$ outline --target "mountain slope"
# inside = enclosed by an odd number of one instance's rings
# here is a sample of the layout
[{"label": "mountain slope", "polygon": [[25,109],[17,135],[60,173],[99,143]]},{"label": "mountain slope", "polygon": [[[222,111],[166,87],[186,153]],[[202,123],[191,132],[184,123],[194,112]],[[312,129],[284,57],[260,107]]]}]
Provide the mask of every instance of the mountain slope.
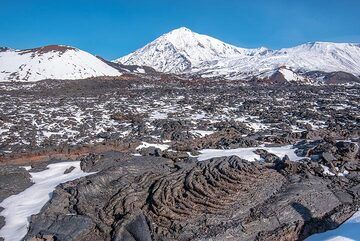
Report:
[{"label": "mountain slope", "polygon": [[182,27],[161,36],[147,45],[131,54],[118,59],[113,62],[129,65],[140,65],[152,67],[156,70],[161,72],[182,73],[188,71],[204,62],[208,62],[241,56],[258,54],[267,51],[263,48],[257,49],[245,49],[236,47],[222,42],[214,38],[208,36],[195,33],[186,28]]},{"label": "mountain slope", "polygon": [[301,70],[309,70],[309,69],[322,71],[329,72],[336,70],[337,71],[345,71],[353,73],[360,73],[360,44],[342,43],[320,42],[314,42],[301,45],[293,48],[283,49],[276,52],[275,55],[283,56],[285,62],[286,60],[286,65],[293,68]]},{"label": "mountain slope", "polygon": [[80,79],[99,76],[119,76],[121,73],[96,57],[86,52],[72,47],[57,45],[51,45],[38,48],[23,50],[14,50],[6,48],[0,48],[0,81],[37,81],[45,79]]},{"label": "mountain slope", "polygon": [[333,72],[340,71],[347,72],[356,75],[360,75],[360,44],[342,43],[318,42],[305,44],[294,47],[277,50],[269,50],[265,48],[251,49],[239,48],[222,42],[209,36],[197,34],[186,28],[181,28],[172,31],[164,35],[142,48],[124,57],[120,58],[114,61],[122,64],[141,65],[152,67],[158,71],[164,72],[196,74],[206,77],[222,77],[231,79],[246,78],[257,76],[261,76],[265,73],[273,72],[280,68],[284,67],[298,73],[302,73],[313,71]]},{"label": "mountain slope", "polygon": [[207,76],[240,77],[244,77],[261,74],[265,72],[271,71],[282,67],[286,67],[294,71],[299,72],[320,71],[327,72],[342,71],[357,75],[360,75],[360,45],[348,43],[315,42],[301,45],[293,48],[288,48],[275,51],[269,51],[266,55],[258,56],[247,56],[219,61],[209,66],[200,66],[196,71]]}]

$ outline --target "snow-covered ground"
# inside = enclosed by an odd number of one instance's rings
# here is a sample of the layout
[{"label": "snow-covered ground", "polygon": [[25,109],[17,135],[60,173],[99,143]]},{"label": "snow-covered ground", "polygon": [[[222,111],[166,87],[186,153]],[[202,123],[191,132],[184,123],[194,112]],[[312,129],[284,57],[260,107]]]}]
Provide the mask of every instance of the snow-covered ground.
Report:
[{"label": "snow-covered ground", "polygon": [[[327,128],[328,123],[321,121],[328,118],[323,111],[316,111],[316,107],[322,103],[331,101],[323,98],[318,98],[314,101],[307,101],[308,111],[312,111],[319,117],[313,118],[299,117],[296,109],[303,104],[303,100],[294,101],[289,99],[291,95],[280,98],[275,101],[264,95],[255,97],[263,102],[263,110],[258,107],[242,111],[238,111],[243,102],[227,103],[216,103],[215,111],[211,112],[194,103],[183,104],[181,96],[141,96],[141,98],[129,98],[122,96],[118,93],[107,93],[101,96],[73,97],[64,99],[58,96],[42,97],[27,95],[0,95],[0,109],[5,117],[0,122],[0,152],[9,153],[15,150],[19,150],[19,146],[25,150],[34,146],[41,147],[51,145],[73,145],[92,144],[104,141],[104,139],[112,135],[116,138],[127,138],[134,134],[134,127],[131,123],[131,119],[113,119],[112,114],[119,113],[143,116],[146,121],[147,132],[154,131],[154,134],[149,132],[147,137],[157,136],[157,124],[162,121],[177,120],[190,121],[189,130],[191,134],[201,137],[218,131],[214,123],[233,121],[239,124],[243,123],[246,129],[253,133],[260,132],[267,132],[267,134],[283,129],[286,124],[288,131],[299,132],[305,131],[309,126],[314,130]],[[260,111],[268,112],[267,107],[280,112],[283,120],[293,120],[291,123],[287,122],[281,125],[282,120],[278,119],[271,122],[260,115]],[[355,96],[346,96],[343,92],[341,96],[336,96],[338,102],[346,102],[351,108],[358,107],[346,100]],[[205,105],[218,96],[212,94],[200,96]],[[241,97],[243,101],[253,101],[254,96]],[[342,112],[344,109],[334,111],[331,107],[331,112]],[[344,106],[345,110],[352,110],[346,106]],[[202,124],[206,122],[211,122],[206,125]],[[8,84],[0,86],[10,86]]]},{"label": "snow-covered ground", "polygon": [[291,144],[286,146],[278,147],[262,147],[264,146],[257,147],[241,148],[233,149],[205,149],[198,151],[202,154],[196,156],[199,161],[209,160],[209,159],[218,157],[237,156],[241,158],[251,162],[261,160],[260,155],[253,153],[258,149],[262,149],[267,151],[278,156],[278,157],[282,158],[286,155],[293,161],[297,161],[302,159],[305,157],[300,157],[295,154],[295,150]]},{"label": "snow-covered ground", "polygon": [[352,217],[345,222],[336,229],[332,230],[326,232],[313,235],[306,239],[305,241],[359,241],[360,239],[360,209],[359,211],[355,213]]},{"label": "snow-covered ground", "polygon": [[[0,206],[4,208],[0,215],[5,217],[5,225],[0,230],[0,237],[5,238],[5,241],[19,241],[26,235],[30,216],[39,213],[41,209],[51,197],[51,194],[60,183],[64,183],[82,177],[92,174],[93,173],[84,173],[80,168],[80,161],[75,161],[73,162],[62,162],[48,165],[48,169],[38,172],[30,172],[31,177],[34,184],[19,194],[11,196],[1,202]],[[74,167],[76,168],[69,173],[65,174],[64,172],[70,167]]]}]

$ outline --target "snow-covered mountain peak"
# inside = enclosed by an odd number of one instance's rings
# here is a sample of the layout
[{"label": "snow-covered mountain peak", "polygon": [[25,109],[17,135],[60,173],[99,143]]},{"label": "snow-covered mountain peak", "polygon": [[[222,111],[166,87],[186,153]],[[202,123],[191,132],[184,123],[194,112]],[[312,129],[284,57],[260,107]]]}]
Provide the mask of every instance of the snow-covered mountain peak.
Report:
[{"label": "snow-covered mountain peak", "polygon": [[150,66],[159,71],[165,72],[180,73],[187,71],[205,62],[209,62],[218,61],[218,60],[238,57],[244,55],[253,55],[260,51],[264,51],[264,49],[258,50],[250,50],[236,47],[206,35],[196,33],[185,27],[181,27],[161,36],[147,45],[131,54],[130,54],[114,61],[118,63],[130,65],[141,65]]},{"label": "snow-covered mountain peak", "polygon": [[226,44],[214,38],[204,35],[193,32],[189,29],[185,27],[181,27],[161,36],[156,40],[167,41],[173,44],[178,50],[187,51],[186,47],[187,48],[195,48],[204,49],[208,46],[212,51],[221,50],[226,47],[232,47],[232,49],[238,49],[237,47]]},{"label": "snow-covered mountain peak", "polygon": [[0,81],[35,81],[47,79],[81,79],[100,76],[118,76],[122,74],[117,70],[98,58],[84,51],[73,47],[60,45],[51,45],[42,47],[30,49],[20,50],[6,49],[8,50],[0,52]]},{"label": "snow-covered mountain peak", "polygon": [[[221,41],[212,37],[205,35],[196,33],[185,27],[181,27],[170,32],[160,37],[159,39],[163,38],[173,44],[175,48],[189,55],[188,57],[194,60],[206,61],[224,57],[229,57],[236,56],[243,53],[246,49],[239,48]],[[194,50],[194,54],[198,54],[195,56],[191,56],[190,54]]]},{"label": "snow-covered mountain peak", "polygon": [[[278,50],[270,50],[264,47],[253,49],[240,48],[226,43],[206,35],[196,33],[185,27],[181,27],[163,35],[135,52],[114,61],[126,65],[141,65],[151,67],[160,72],[195,74],[205,77],[222,77],[232,79],[248,79],[254,76],[261,76],[264,74],[276,72],[281,67],[286,67],[284,73],[288,69],[295,73],[305,73],[311,71],[320,71],[329,73],[339,71],[347,72],[357,76],[360,75],[360,45],[350,43],[310,42],[290,48],[285,48]],[[294,76],[290,78],[291,73],[286,73],[285,76],[293,80]]]},{"label": "snow-covered mountain peak", "polygon": [[192,30],[188,29],[190,28],[185,27],[182,27],[175,29],[163,35],[169,36],[170,35],[182,35],[188,33],[193,33]]}]

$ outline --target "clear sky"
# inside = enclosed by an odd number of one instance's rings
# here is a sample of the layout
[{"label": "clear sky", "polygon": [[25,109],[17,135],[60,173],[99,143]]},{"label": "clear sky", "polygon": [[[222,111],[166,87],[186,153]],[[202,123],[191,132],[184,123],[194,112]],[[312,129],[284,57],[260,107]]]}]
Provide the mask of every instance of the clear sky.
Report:
[{"label": "clear sky", "polygon": [[20,49],[29,48],[52,44],[64,44],[74,46],[94,54],[100,55],[108,59],[113,59],[129,53],[151,41],[157,37],[173,29],[184,26],[189,28],[196,32],[206,34],[240,47],[258,47],[263,46],[274,49],[288,47],[307,42],[318,41],[351,42],[360,43],[360,0],[245,0],[106,0],[0,0],[0,45]]}]

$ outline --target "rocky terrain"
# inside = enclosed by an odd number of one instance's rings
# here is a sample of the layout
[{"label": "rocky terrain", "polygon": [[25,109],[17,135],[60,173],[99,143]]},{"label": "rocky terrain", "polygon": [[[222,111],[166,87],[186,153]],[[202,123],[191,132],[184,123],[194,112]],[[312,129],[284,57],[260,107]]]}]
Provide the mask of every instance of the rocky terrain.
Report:
[{"label": "rocky terrain", "polygon": [[[5,159],[19,153],[54,148],[60,149],[75,146],[93,145],[99,143],[143,141],[158,142],[170,141],[180,150],[223,147],[232,148],[261,144],[267,142],[282,144],[291,144],[304,138],[311,139],[332,135],[338,139],[358,138],[359,104],[359,88],[355,86],[343,86],[335,85],[329,86],[267,85],[243,86],[242,82],[222,80],[196,79],[190,81],[169,75],[163,75],[152,78],[139,75],[126,75],[120,78],[102,78],[90,80],[64,81],[49,80],[29,84],[7,83],[0,84],[1,93],[0,100],[1,112],[0,116],[1,130],[0,158]],[[210,135],[207,139],[199,138]]]},{"label": "rocky terrain", "polygon": [[[359,114],[360,93],[358,85],[301,85],[297,83],[247,82],[219,79],[208,79],[161,74],[146,68],[147,73],[125,73],[118,77],[103,77],[80,80],[48,80],[31,83],[0,83],[0,193],[1,201],[28,188],[42,186],[37,180],[51,163],[70,163],[49,179],[63,176],[47,204],[25,219],[26,240],[262,240],[303,240],[313,234],[336,228],[360,209]],[[349,78],[340,74],[328,78]],[[6,225],[6,218],[1,218],[0,225]],[[9,212],[9,207],[5,205],[5,211]],[[65,175],[74,175],[75,179]]]},{"label": "rocky terrain", "polygon": [[[317,154],[322,155],[322,160],[293,162],[286,158],[265,158],[265,162],[248,162],[237,157],[217,158],[208,161],[198,162],[194,157],[175,162],[168,158],[152,156],[136,157],[127,156],[121,153],[104,153],[100,155],[90,155],[82,159],[82,168],[86,171],[96,171],[97,174],[62,185],[56,189],[52,200],[43,208],[41,213],[32,217],[30,228],[25,240],[204,240],[280,240],[301,240],[313,233],[335,228],[358,210],[360,189],[358,171],[359,165],[355,158],[358,149],[353,143],[342,149],[341,154],[353,156],[347,161],[339,161],[343,167],[350,170],[346,177],[330,177],[324,174],[320,163],[336,164],[327,161],[325,153],[331,149],[337,149],[335,156],[339,157],[340,147],[347,145],[342,142],[334,145],[327,142],[321,141],[313,145],[313,149],[304,148],[307,152],[314,150],[313,156]],[[325,150],[317,150],[326,146]]]}]

